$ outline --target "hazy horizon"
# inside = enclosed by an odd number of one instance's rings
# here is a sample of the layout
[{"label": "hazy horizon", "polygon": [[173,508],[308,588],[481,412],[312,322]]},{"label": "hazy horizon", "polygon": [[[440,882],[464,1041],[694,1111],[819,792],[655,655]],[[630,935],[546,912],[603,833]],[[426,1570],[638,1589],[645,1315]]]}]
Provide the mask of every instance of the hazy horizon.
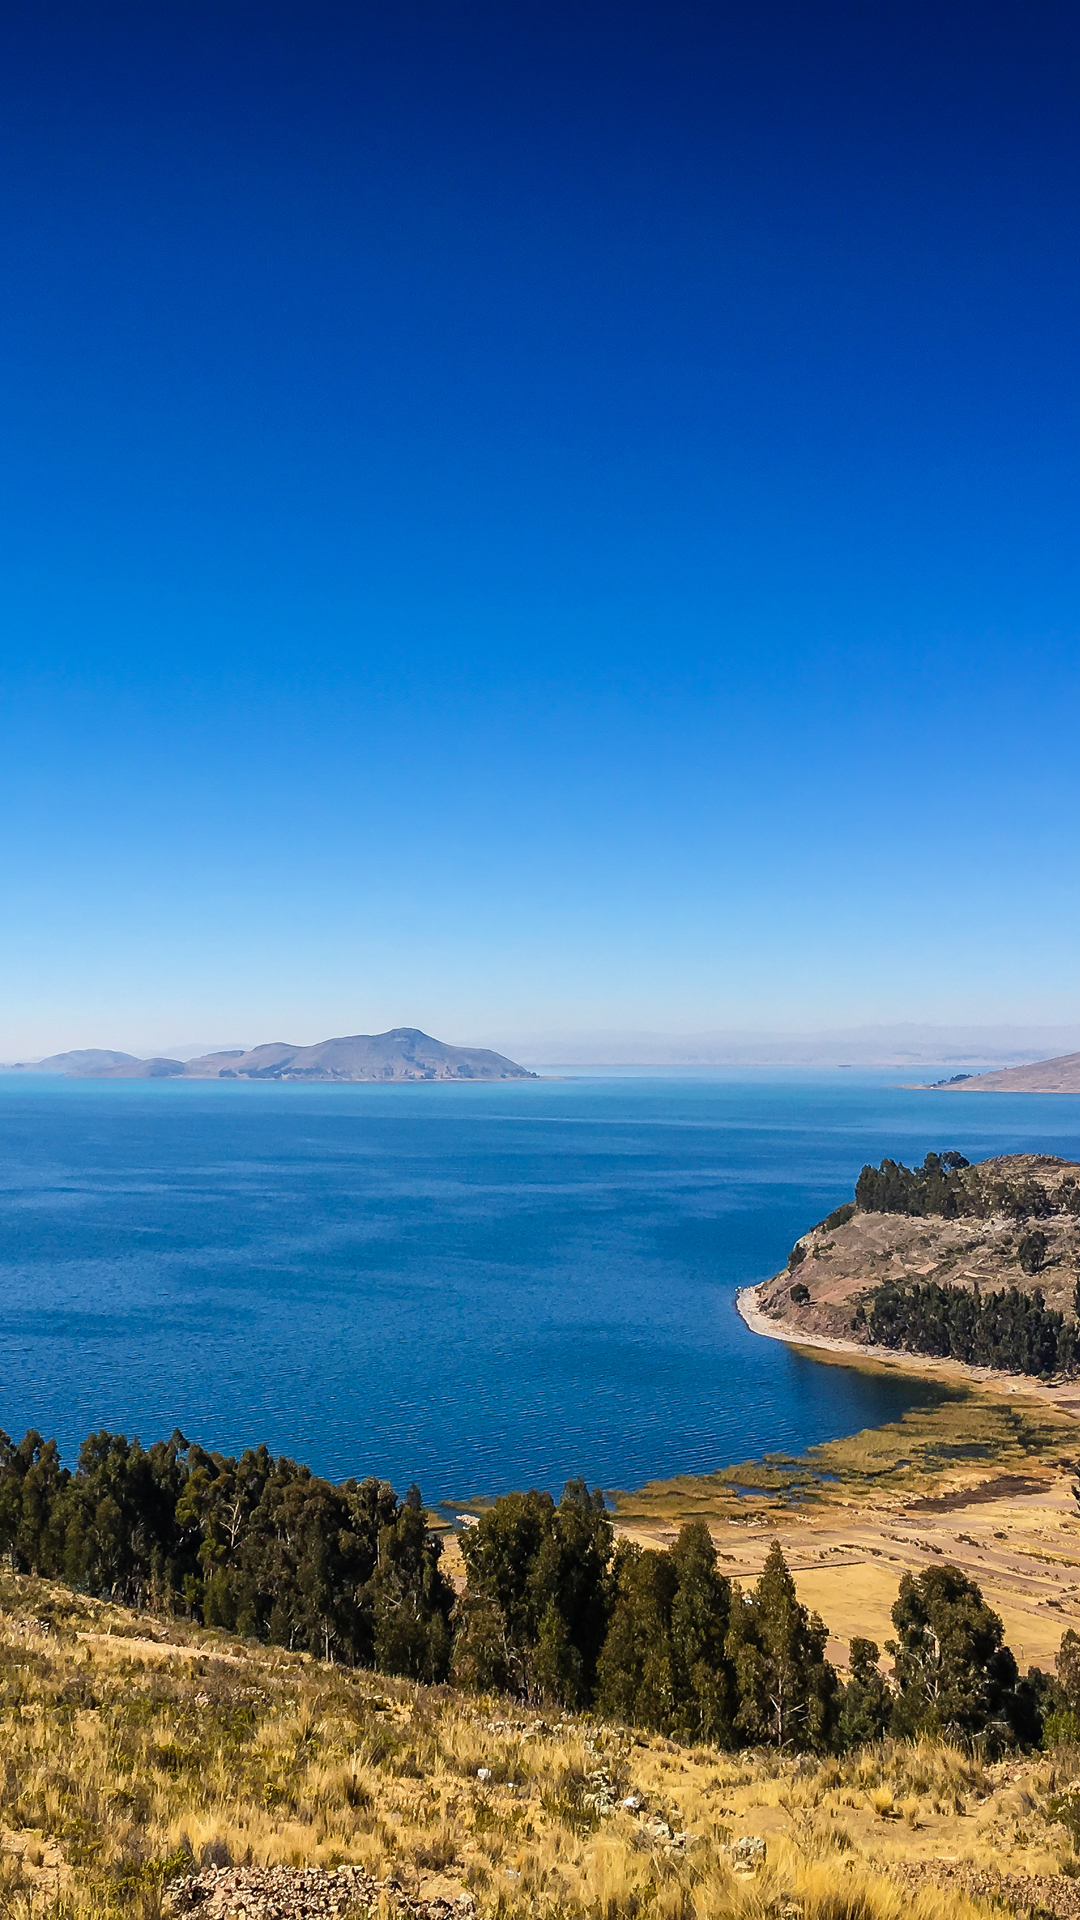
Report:
[{"label": "hazy horizon", "polygon": [[[490,1047],[530,1067],[702,1067],[927,1066],[985,1067],[1016,1064],[1080,1050],[1080,1027],[954,1027],[896,1023],[812,1032],[717,1032],[693,1034],[586,1032],[523,1036],[437,1033],[434,1037],[456,1045]],[[95,1047],[147,1057],[187,1060],[200,1055],[282,1040],[307,1046],[339,1035],[291,1032],[268,1034],[247,1042],[188,1042],[147,1047],[144,1052],[110,1038],[78,1041],[25,1056],[27,1063],[82,1048]],[[13,1065],[13,1056],[0,1056],[1,1064]]]}]

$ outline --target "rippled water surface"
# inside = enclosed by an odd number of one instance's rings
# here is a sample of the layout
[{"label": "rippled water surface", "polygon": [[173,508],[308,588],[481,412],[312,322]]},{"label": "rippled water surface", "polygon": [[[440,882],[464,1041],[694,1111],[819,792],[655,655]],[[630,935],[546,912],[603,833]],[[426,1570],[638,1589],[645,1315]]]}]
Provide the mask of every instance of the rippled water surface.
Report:
[{"label": "rippled water surface", "polygon": [[891,1416],[907,1402],[902,1385],[806,1360],[745,1330],[732,1308],[735,1288],[777,1270],[798,1233],[849,1194],[863,1161],[956,1145],[972,1158],[1021,1148],[1080,1153],[1080,1098],[917,1094],[897,1088],[897,1076],[623,1077],[495,1085],[364,1087],[70,1081],[0,1075],[0,1425],[55,1433],[69,1458],[79,1436],[103,1424],[152,1438],[181,1426],[188,1436],[231,1449],[261,1438],[336,1477],[375,1471],[436,1498],[538,1483],[556,1489],[573,1472],[610,1487],[805,1445]]}]

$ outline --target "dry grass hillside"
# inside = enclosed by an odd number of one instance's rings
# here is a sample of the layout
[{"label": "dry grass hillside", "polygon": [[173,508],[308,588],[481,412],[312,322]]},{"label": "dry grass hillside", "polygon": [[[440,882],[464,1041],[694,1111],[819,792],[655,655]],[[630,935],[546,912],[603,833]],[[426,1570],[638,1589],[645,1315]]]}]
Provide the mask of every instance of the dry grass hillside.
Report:
[{"label": "dry grass hillside", "polygon": [[[1041,1290],[1048,1306],[1072,1318],[1080,1265],[1080,1213],[1068,1211],[1065,1202],[1080,1183],[1080,1164],[1046,1156],[1028,1154],[999,1157],[964,1170],[958,1181],[987,1213],[956,1218],[861,1211],[840,1225],[820,1224],[801,1236],[802,1261],[755,1290],[760,1310],[796,1330],[865,1343],[866,1330],[853,1324],[854,1310],[882,1286],[924,1281],[986,1292],[1015,1287],[1023,1291]],[[1047,1243],[1035,1274],[1021,1264],[1021,1247],[1031,1226],[1018,1218],[1007,1197],[1027,1186],[1042,1190],[1050,1207],[1034,1221]],[[792,1287],[805,1288],[809,1298],[792,1300]]]},{"label": "dry grass hillside", "polygon": [[14,1920],[155,1920],[167,1912],[284,1920],[324,1914],[477,1915],[489,1920],[541,1915],[604,1920],[938,1920],[1010,1909],[1080,1916],[1080,1752],[1068,1751],[990,1765],[943,1746],[886,1744],[836,1761],[684,1748],[626,1730],[336,1668],[171,1622],[162,1624],[36,1581],[9,1578],[0,1585],[2,1740],[0,1911]]}]

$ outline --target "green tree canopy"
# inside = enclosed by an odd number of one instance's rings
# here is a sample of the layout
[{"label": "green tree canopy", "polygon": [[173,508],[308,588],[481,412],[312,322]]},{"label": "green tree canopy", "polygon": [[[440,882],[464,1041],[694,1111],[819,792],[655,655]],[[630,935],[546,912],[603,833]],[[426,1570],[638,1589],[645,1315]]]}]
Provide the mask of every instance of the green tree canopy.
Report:
[{"label": "green tree canopy", "polygon": [[685,1524],[672,1551],[656,1552],[621,1542],[614,1561],[614,1598],[609,1627],[598,1665],[598,1701],[602,1710],[617,1718],[658,1731],[728,1745],[734,1743],[735,1695],[734,1675],[726,1649],[731,1609],[731,1584],[718,1571],[716,1550],[704,1521]]},{"label": "green tree canopy", "polygon": [[448,1670],[450,1655],[450,1616],[455,1597],[439,1566],[441,1544],[429,1534],[418,1487],[411,1486],[395,1517],[380,1528],[378,1538],[378,1564],[369,1582],[373,1616],[375,1661],[380,1670],[426,1681],[442,1678]]},{"label": "green tree canopy", "polygon": [[838,1742],[843,1749],[876,1741],[884,1734],[890,1722],[893,1704],[891,1692],[878,1667],[879,1647],[873,1640],[853,1636],[849,1649],[850,1677],[841,1699],[838,1726]]},{"label": "green tree canopy", "polygon": [[1011,1734],[1017,1715],[1017,1668],[1012,1654],[1005,1644],[1001,1619],[986,1603],[978,1586],[957,1567],[947,1564],[904,1576],[891,1615],[899,1637],[887,1647],[894,1657],[895,1698],[892,1729],[905,1736],[929,1731],[953,1738],[977,1736],[993,1726]]},{"label": "green tree canopy", "polygon": [[752,1596],[735,1595],[727,1644],[738,1692],[737,1726],[751,1741],[823,1750],[829,1745],[837,1713],[838,1679],[825,1657],[827,1631],[821,1620],[798,1601],[793,1582],[778,1542],[773,1542]]},{"label": "green tree canopy", "polygon": [[529,1701],[550,1697],[572,1707],[586,1704],[594,1692],[597,1662],[606,1629],[613,1534],[600,1490],[590,1494],[583,1481],[568,1481],[558,1508],[549,1494],[535,1490],[502,1496],[461,1539],[469,1580],[468,1600],[458,1613],[460,1645],[455,1647],[455,1671],[475,1685],[508,1688]]}]

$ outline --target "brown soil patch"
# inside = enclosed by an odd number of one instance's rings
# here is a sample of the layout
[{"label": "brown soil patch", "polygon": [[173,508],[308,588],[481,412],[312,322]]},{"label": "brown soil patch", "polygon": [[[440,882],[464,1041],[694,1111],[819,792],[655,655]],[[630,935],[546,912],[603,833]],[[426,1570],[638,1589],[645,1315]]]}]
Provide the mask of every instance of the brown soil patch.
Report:
[{"label": "brown soil patch", "polygon": [[1018,1475],[1001,1475],[974,1487],[936,1497],[929,1497],[910,1503],[906,1509],[908,1513],[927,1512],[949,1512],[1006,1498],[1013,1498],[1046,1491],[1047,1479]]}]

